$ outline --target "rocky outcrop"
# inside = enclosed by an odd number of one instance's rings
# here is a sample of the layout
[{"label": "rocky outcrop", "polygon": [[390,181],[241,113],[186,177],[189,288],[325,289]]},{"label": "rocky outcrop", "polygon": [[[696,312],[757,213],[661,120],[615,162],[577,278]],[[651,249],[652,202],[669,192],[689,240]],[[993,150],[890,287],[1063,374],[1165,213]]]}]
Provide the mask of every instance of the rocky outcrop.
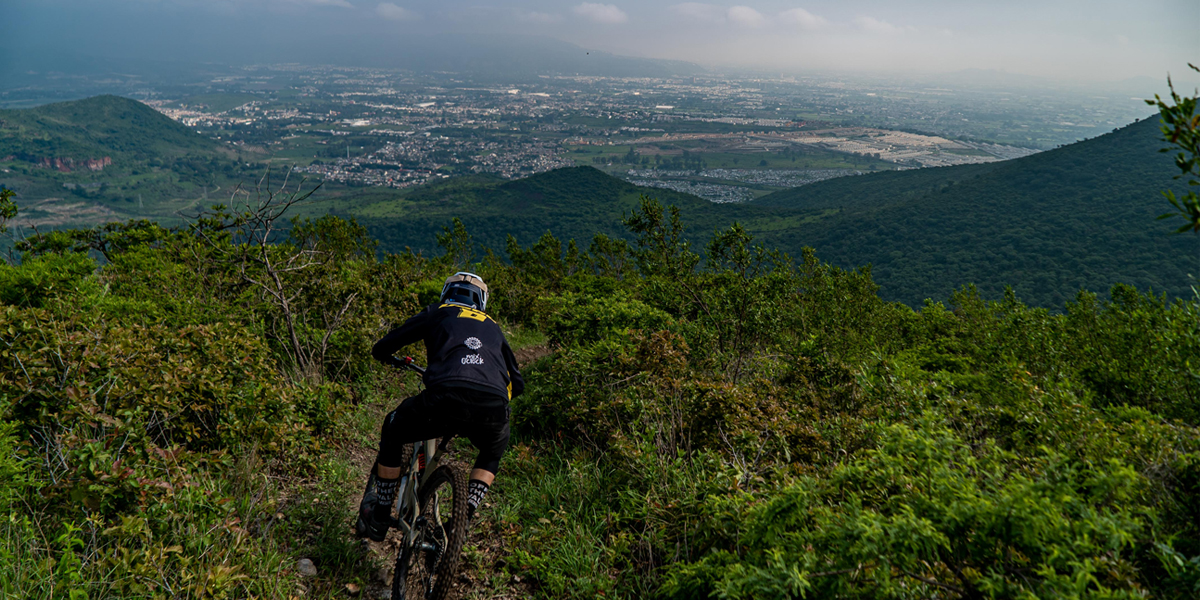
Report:
[{"label": "rocky outcrop", "polygon": [[53,157],[55,158],[42,158],[36,161],[36,165],[46,168],[52,168],[62,172],[69,172],[79,169],[86,169],[97,172],[112,164],[112,160],[109,156],[97,159],[87,159],[78,161],[72,158]]}]

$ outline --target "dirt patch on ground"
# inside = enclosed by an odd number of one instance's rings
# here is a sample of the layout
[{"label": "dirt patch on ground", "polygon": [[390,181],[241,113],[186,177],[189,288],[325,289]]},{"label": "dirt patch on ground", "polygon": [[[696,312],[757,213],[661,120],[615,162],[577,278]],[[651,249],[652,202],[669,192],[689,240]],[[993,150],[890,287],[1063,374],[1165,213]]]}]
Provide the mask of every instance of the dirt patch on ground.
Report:
[{"label": "dirt patch on ground", "polygon": [[553,353],[553,352],[547,344],[537,344],[539,345],[529,346],[515,350],[514,353],[520,367],[524,368],[540,359]]}]

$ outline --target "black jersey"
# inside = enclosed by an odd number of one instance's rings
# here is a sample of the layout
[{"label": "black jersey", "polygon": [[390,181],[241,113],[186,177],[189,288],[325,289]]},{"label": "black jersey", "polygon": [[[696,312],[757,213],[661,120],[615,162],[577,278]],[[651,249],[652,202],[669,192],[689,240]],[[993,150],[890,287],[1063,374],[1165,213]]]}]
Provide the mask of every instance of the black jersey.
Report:
[{"label": "black jersey", "polygon": [[483,312],[470,308],[452,304],[430,305],[374,344],[372,352],[373,357],[387,364],[399,363],[393,354],[403,347],[421,340],[426,343],[427,365],[423,380],[427,388],[458,387],[493,392],[507,400],[522,393],[524,385],[516,360],[500,327]]}]

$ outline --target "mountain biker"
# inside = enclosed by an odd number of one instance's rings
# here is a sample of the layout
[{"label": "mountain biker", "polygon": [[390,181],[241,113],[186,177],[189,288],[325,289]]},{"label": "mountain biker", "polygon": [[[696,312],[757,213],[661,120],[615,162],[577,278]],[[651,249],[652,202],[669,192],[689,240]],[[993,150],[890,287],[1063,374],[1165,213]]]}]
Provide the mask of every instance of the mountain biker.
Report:
[{"label": "mountain biker", "polygon": [[525,387],[516,360],[501,329],[486,313],[488,289],[482,278],[471,273],[458,272],[446,280],[438,304],[430,305],[379,340],[373,347],[372,357],[388,365],[399,366],[405,363],[392,355],[403,347],[424,340],[427,356],[424,391],[403,401],[384,419],[378,456],[375,466],[376,486],[363,497],[356,532],[378,542],[385,537],[391,520],[391,510],[402,469],[402,454],[405,444],[452,435],[465,436],[479,451],[469,478],[468,489],[469,516],[473,517],[478,506],[492,483],[509,441],[509,400],[521,394]]}]

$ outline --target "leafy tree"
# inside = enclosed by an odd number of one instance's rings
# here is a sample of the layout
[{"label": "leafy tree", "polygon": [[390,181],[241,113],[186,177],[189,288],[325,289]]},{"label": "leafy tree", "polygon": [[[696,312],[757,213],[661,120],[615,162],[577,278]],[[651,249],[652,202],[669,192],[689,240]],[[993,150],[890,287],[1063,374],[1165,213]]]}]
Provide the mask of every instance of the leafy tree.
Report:
[{"label": "leafy tree", "polygon": [[17,215],[17,205],[12,201],[12,197],[16,194],[12,190],[6,189],[0,189],[0,233],[7,231],[7,222]]},{"label": "leafy tree", "polygon": [[34,234],[14,244],[14,248],[29,257],[53,254],[97,252],[107,260],[111,261],[115,254],[140,246],[159,244],[171,235],[170,231],[151,221],[143,219],[135,219],[124,223],[112,222],[90,229],[52,230],[44,233],[36,230]]},{"label": "leafy tree", "polygon": [[[1172,144],[1176,148],[1165,148],[1162,152],[1178,151],[1174,157],[1176,166],[1182,171],[1176,178],[1187,178],[1189,187],[1200,185],[1200,115],[1197,111],[1197,101],[1200,97],[1200,91],[1190,97],[1180,96],[1175,90],[1169,77],[1170,104],[1156,94],[1154,100],[1146,100],[1147,104],[1158,107],[1163,122],[1161,127],[1164,140]],[[1182,217],[1187,222],[1177,229],[1178,233],[1189,231],[1200,234],[1200,196],[1193,190],[1178,198],[1173,191],[1167,190],[1162,193],[1175,208],[1175,212],[1164,214],[1160,218]],[[1190,63],[1190,69],[1200,72],[1200,68]]]},{"label": "leafy tree", "polygon": [[438,244],[444,249],[446,258],[453,267],[464,267],[472,262],[474,244],[462,221],[454,216],[451,227],[443,227],[442,232],[436,235]]},{"label": "leafy tree", "polygon": [[316,189],[301,192],[301,184],[289,192],[286,181],[276,190],[265,176],[253,194],[248,195],[232,214],[221,205],[201,214],[192,226],[192,230],[209,252],[214,263],[231,271],[242,284],[255,291],[270,309],[263,312],[268,338],[278,341],[299,377],[318,382],[325,374],[326,359],[361,292],[345,285],[344,262],[374,254],[374,242],[368,239],[362,227],[330,217],[315,222],[292,220],[293,230],[287,238],[280,222],[289,209],[309,199]]},{"label": "leafy tree", "polygon": [[656,200],[643,195],[639,200],[641,206],[625,219],[625,226],[637,236],[636,248],[633,252],[641,272],[646,275],[657,276],[681,276],[691,273],[701,258],[690,250],[690,244],[683,239],[684,226],[681,221],[681,213],[678,207],[672,205],[666,209]]}]

